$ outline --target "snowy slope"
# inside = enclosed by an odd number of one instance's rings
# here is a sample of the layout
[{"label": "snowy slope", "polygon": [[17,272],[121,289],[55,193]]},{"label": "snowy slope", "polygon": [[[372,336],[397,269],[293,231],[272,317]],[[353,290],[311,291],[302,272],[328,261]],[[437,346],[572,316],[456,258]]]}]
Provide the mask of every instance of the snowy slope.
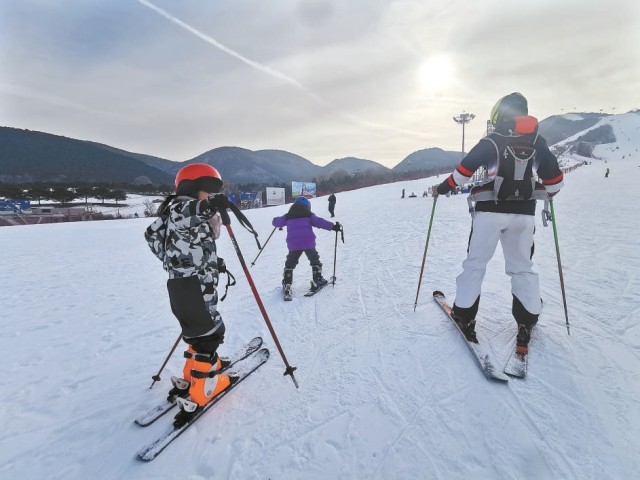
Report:
[{"label": "snowy slope", "polygon": [[[470,223],[464,195],[438,199],[418,310],[412,310],[433,199],[400,199],[401,188],[419,193],[445,177],[373,187],[337,195],[336,219],[345,224],[345,243],[337,245],[337,285],[311,298],[302,297],[312,273],[304,257],[294,274],[294,302],[282,303],[279,284],[285,255],[284,232],[276,232],[251,272],[290,363],[296,367],[300,390],[294,389],[265,326],[225,232],[218,249],[239,281],[220,308],[227,325],[227,345],[238,344],[260,333],[273,353],[269,363],[148,465],[135,461],[135,452],[170,421],[144,429],[134,426],[133,419],[164,396],[169,376],[181,372],[182,356],[176,351],[153,391],[147,388],[180,331],[168,305],[164,273],[141,236],[150,219],[27,226],[0,229],[3,274],[0,278],[0,348],[3,353],[0,399],[0,478],[44,479],[110,479],[213,478],[218,479],[633,478],[640,469],[640,346],[640,254],[638,250],[640,190],[637,185],[640,115],[618,115],[611,120],[620,141],[596,151],[609,163],[597,160],[570,173],[555,203],[572,334],[566,332],[552,229],[538,227],[535,258],[546,305],[532,345],[528,379],[492,384],[483,377],[455,330],[429,296],[437,287],[453,298],[456,278],[465,255]],[[499,250],[487,271],[477,327],[490,335],[496,358],[505,363],[516,332],[510,313],[510,289]],[[246,212],[264,241],[271,231],[271,218],[286,211],[284,206]],[[318,247],[328,277],[332,274],[335,233],[318,230]],[[258,252],[252,238],[235,221],[233,227],[248,265]],[[315,212],[326,217],[326,197],[311,201]]]}]

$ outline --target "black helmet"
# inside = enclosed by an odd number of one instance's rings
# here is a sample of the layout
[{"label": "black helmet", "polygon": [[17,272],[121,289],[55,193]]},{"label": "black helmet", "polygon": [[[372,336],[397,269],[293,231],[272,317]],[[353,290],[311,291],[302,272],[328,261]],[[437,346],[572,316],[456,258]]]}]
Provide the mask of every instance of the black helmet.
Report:
[{"label": "black helmet", "polygon": [[528,106],[526,98],[522,94],[515,92],[501,98],[495,105],[491,111],[490,120],[493,125],[499,130],[503,127],[510,128],[509,125],[513,125],[514,118],[517,116],[528,115]]}]

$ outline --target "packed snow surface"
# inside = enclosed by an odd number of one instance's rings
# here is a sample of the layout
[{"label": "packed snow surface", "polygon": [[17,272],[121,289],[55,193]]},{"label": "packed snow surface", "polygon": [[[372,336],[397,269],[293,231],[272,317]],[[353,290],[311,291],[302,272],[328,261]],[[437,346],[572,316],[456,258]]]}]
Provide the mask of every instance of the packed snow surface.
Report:
[{"label": "packed snow surface", "polygon": [[[470,222],[465,195],[438,198],[417,310],[413,308],[433,199],[421,197],[422,192],[445,177],[390,184],[337,194],[336,219],[344,224],[345,243],[337,242],[336,284],[309,298],[303,297],[312,274],[304,256],[294,274],[294,301],[282,302],[280,282],[286,252],[284,232],[276,231],[250,272],[301,388],[295,389],[259,311],[226,231],[218,243],[219,252],[239,281],[220,306],[227,328],[224,350],[261,334],[271,352],[270,361],[213,409],[148,465],[135,460],[136,451],[167,427],[170,416],[145,429],[135,426],[132,420],[162,399],[169,388],[169,376],[181,374],[182,346],[173,355],[152,391],[148,387],[180,332],[167,300],[165,271],[148,249],[142,234],[150,218],[0,228],[2,272],[0,279],[0,345],[4,366],[0,381],[0,478],[43,479],[270,479],[634,478],[640,470],[640,286],[639,143],[640,115],[629,115],[610,120],[619,140],[596,151],[603,158],[567,174],[563,191],[554,200],[571,329],[567,335],[552,226],[542,227],[538,206],[535,258],[545,308],[532,339],[528,378],[500,384],[485,379],[456,330],[431,298],[432,290],[443,290],[452,302],[469,234]],[[489,337],[497,362],[503,366],[515,341],[516,326],[511,316],[510,286],[499,247],[485,277],[477,327]],[[272,231],[271,218],[286,212],[288,205],[245,212],[264,242]],[[326,278],[333,274],[335,233],[316,231]],[[232,227],[248,266],[258,253],[254,239],[234,220]],[[314,211],[327,219],[327,197],[311,200]],[[402,189],[419,197],[400,199]]]}]

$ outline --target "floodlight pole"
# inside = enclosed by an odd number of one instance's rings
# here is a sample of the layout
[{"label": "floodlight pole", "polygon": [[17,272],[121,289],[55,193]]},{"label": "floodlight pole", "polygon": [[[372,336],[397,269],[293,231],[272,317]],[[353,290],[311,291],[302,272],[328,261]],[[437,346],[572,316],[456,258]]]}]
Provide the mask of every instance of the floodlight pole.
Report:
[{"label": "floodlight pole", "polygon": [[457,123],[462,125],[462,157],[464,157],[465,147],[464,149],[465,137],[465,125],[469,123],[475,118],[475,114],[462,112],[463,113],[452,119]]}]

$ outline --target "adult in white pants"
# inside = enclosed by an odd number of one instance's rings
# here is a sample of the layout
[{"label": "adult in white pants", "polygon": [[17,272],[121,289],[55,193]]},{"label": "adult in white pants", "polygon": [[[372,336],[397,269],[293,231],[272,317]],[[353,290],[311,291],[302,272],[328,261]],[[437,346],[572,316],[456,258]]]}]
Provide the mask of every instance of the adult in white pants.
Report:
[{"label": "adult in white pants", "polygon": [[463,263],[463,272],[458,276],[455,302],[451,314],[469,341],[477,342],[475,331],[475,319],[479,306],[482,284],[488,263],[495,252],[498,242],[502,243],[506,273],[511,277],[512,313],[518,326],[517,345],[526,349],[533,328],[541,311],[541,302],[538,276],[533,269],[533,257],[536,201],[555,195],[563,185],[563,176],[555,156],[549,149],[545,140],[537,134],[538,120],[528,115],[528,105],[524,96],[516,92],[504,97],[494,106],[490,117],[494,130],[469,151],[449,177],[434,189],[434,196],[447,195],[470,180],[477,169],[486,168],[487,176],[485,183],[472,188],[469,205],[473,214],[472,233],[469,240],[468,257]]}]

